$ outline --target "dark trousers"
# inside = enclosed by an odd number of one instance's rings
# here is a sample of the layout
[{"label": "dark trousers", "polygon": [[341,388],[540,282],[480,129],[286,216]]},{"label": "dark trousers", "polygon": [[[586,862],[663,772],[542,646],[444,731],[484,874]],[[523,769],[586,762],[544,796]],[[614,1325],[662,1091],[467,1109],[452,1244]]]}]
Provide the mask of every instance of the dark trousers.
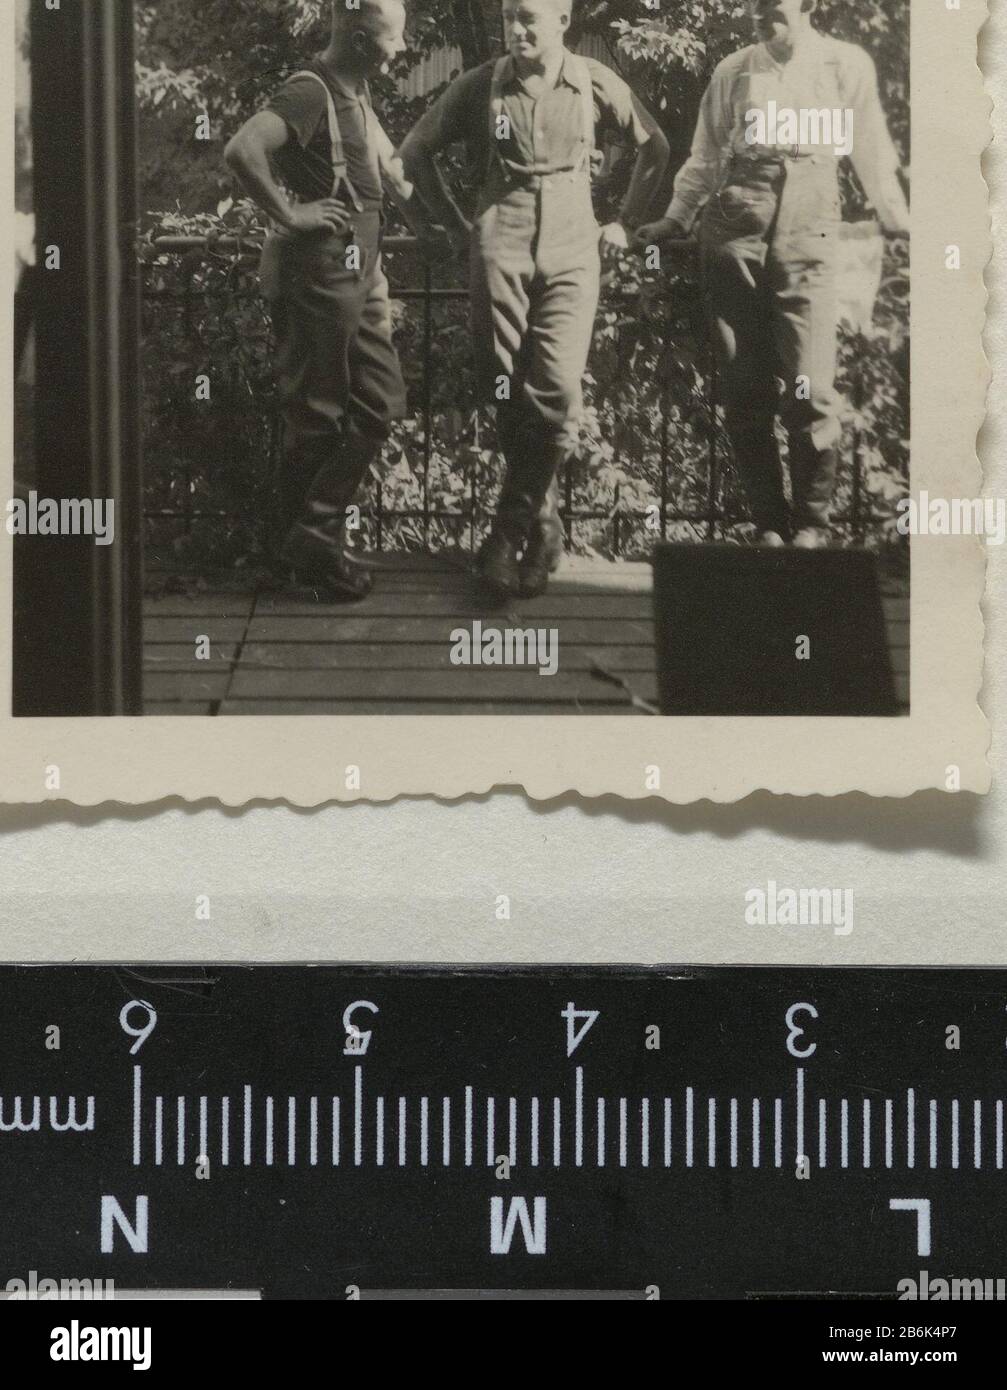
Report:
[{"label": "dark trousers", "polygon": [[[704,212],[701,233],[707,298],[718,356],[727,424],[757,528],[787,534],[804,526],[828,527],[835,487],[841,424],[835,382],[837,370],[840,200],[835,158],[831,153],[799,159],[737,159]],[[788,431],[793,505],[787,503],[775,424],[778,415]]]},{"label": "dark trousers", "polygon": [[284,422],[282,504],[292,521],[319,471],[345,455],[347,506],[362,482],[356,460],[366,451],[343,448],[348,435],[361,435],[371,444],[385,441],[393,421],[406,413],[406,392],[398,357],[393,344],[389,292],[380,257],[380,214],[360,214],[355,220],[355,241],[360,253],[360,269],[347,269],[347,236],[328,235],[278,239],[273,248],[276,272],[269,295],[277,344],[278,389]]}]

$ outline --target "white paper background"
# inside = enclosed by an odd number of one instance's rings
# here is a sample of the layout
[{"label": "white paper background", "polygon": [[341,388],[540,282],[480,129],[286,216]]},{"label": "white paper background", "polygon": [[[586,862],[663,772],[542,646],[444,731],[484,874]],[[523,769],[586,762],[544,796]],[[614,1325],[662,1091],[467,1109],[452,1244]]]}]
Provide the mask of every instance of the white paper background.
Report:
[{"label": "white paper background", "polygon": [[[777,799],[761,795],[737,806],[674,807],[566,800],[536,808],[514,793],[448,806],[429,801],[331,808],[312,814],[258,806],[242,813],[174,807],[149,812],[79,811],[51,804],[26,811],[0,807],[0,956],[6,960],[315,959],[661,961],[1007,963],[1005,751],[1002,730],[1006,673],[1003,600],[1007,555],[992,548],[987,610],[989,663],[983,703],[995,726],[993,761],[999,784],[989,798],[929,794],[903,801]],[[989,421],[981,441],[990,494],[1007,495],[1007,276],[1007,118],[1001,108],[985,173],[995,188],[994,229],[998,250],[990,275],[991,319],[987,341],[996,372]],[[754,928],[744,923],[744,893],[772,879],[783,885],[853,889],[856,915],[852,936],[837,939],[827,928]],[[1003,0],[993,0],[994,17],[984,36],[983,63],[990,92],[1007,90],[1007,17]],[[210,896],[211,921],[196,921],[196,897]],[[510,897],[511,921],[497,921],[496,898]]]}]

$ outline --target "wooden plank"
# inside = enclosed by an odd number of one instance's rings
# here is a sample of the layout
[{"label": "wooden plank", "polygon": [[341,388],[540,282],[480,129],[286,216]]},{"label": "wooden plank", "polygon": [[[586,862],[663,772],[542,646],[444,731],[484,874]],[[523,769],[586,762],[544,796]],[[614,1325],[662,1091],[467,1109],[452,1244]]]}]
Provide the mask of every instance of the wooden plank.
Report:
[{"label": "wooden plank", "polygon": [[[450,646],[446,642],[421,645],[370,643],[340,643],[318,644],[306,643],[255,643],[244,647],[239,669],[243,672],[253,669],[348,670],[455,670],[450,660]],[[584,671],[599,663],[606,668],[621,672],[654,671],[655,655],[652,645],[589,648],[568,645],[560,639],[560,660],[563,671]]]},{"label": "wooden plank", "polygon": [[230,673],[204,674],[193,672],[147,672],[144,678],[144,693],[146,703],[214,701],[222,700],[227,691]]},{"label": "wooden plank", "polygon": [[239,647],[233,643],[227,643],[212,647],[210,660],[197,660],[194,645],[178,644],[147,644],[144,649],[144,664],[146,669],[153,671],[159,670],[207,672],[230,671]]},{"label": "wooden plank", "polygon": [[[613,685],[584,673],[561,673],[551,678],[527,670],[505,669],[490,671],[459,667],[450,671],[413,671],[405,681],[400,673],[380,671],[331,671],[245,670],[239,667],[227,696],[231,699],[326,699],[390,701],[398,697],[474,703],[483,699],[503,704],[524,702],[537,704],[616,703],[628,698]],[[656,698],[656,680],[650,673],[641,673],[631,680],[635,693],[650,701]]]},{"label": "wooden plank", "polygon": [[212,645],[228,642],[239,642],[246,632],[247,619],[220,618],[205,615],[188,618],[174,618],[156,617],[148,619],[144,625],[144,645],[165,644],[184,644],[194,646],[196,639],[201,636],[209,636]]},{"label": "wooden plank", "polygon": [[255,601],[255,592],[234,593],[202,593],[191,598],[184,595],[168,595],[152,598],[145,598],[143,606],[145,618],[173,618],[186,619],[191,617],[240,618],[249,616]]},{"label": "wooden plank", "polygon": [[[354,613],[363,617],[411,618],[436,616],[469,622],[480,619],[485,623],[500,626],[512,619],[518,625],[530,622],[558,621],[586,613],[595,617],[649,619],[653,613],[649,595],[625,595],[595,594],[588,596],[550,593],[540,598],[528,600],[518,599],[496,606],[475,595],[407,591],[399,593],[377,591],[361,603],[352,605]],[[336,616],[346,612],[346,606],[317,601],[304,594],[299,596],[263,595],[256,607],[256,617],[301,617]]]},{"label": "wooden plank", "polygon": [[[276,616],[254,617],[247,637],[250,643],[287,642],[306,642],[323,645],[335,642],[405,644],[448,643],[453,629],[466,623],[453,618],[380,618],[352,616],[347,612],[338,617],[329,615],[280,617]],[[653,623],[649,621],[632,621],[583,617],[564,621],[560,627],[560,645],[587,646],[630,646],[649,645],[653,640]],[[498,623],[492,626],[534,626],[529,624]]]},{"label": "wooden plank", "polygon": [[[380,594],[429,593],[476,595],[477,591],[471,578],[462,575],[428,576],[422,575],[414,577],[398,575],[377,578],[376,592]],[[652,594],[652,585],[629,588],[622,590],[617,585],[601,586],[570,580],[563,584],[554,580],[547,593],[569,597],[590,598],[594,596],[630,596],[637,593],[642,599]],[[279,597],[274,591],[270,597]]]},{"label": "wooden plank", "polygon": [[[652,565],[648,562],[632,562],[585,556],[569,555],[564,557],[559,571],[552,582],[561,586],[567,582],[605,589],[623,589],[650,588],[652,584]],[[453,551],[440,555],[428,555],[421,552],[389,554],[364,554],[360,556],[362,563],[373,570],[380,583],[387,576],[395,575],[418,576],[439,575],[468,577],[471,569],[472,558],[467,552]]]}]

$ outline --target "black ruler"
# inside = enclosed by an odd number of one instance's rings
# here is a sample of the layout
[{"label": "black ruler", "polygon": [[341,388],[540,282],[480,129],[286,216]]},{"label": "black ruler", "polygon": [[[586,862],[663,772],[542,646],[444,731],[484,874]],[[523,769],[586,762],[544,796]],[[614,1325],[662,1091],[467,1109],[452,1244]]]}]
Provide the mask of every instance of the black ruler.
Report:
[{"label": "black ruler", "polygon": [[0,973],[0,1200],[4,1211],[0,1292],[9,1280],[113,1280],[118,1291],[211,1290],[251,1298],[345,1299],[542,1297],[639,1299],[889,1298],[938,1281],[994,1281],[1007,1275],[1004,1124],[1007,975],[1004,971],[743,969],[372,969],[368,968],[4,968]]}]

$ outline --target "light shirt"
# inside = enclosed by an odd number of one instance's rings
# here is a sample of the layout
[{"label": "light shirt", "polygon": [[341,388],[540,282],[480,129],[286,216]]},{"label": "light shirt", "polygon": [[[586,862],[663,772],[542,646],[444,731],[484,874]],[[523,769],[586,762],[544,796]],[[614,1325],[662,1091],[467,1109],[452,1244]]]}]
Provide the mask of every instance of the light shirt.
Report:
[{"label": "light shirt", "polygon": [[[534,99],[521,84],[511,59],[504,78],[504,110],[509,120],[506,138],[491,142],[488,117],[495,59],[456,78],[421,120],[411,138],[435,153],[457,142],[466,142],[473,167],[485,173],[494,149],[512,173],[520,175],[530,170],[567,170],[576,167],[583,150],[583,107],[573,68],[564,60],[555,88]],[[594,59],[581,60],[592,82],[597,144],[611,142],[640,149],[660,128],[620,76]]]},{"label": "light shirt", "polygon": [[[874,61],[863,48],[811,31],[786,63],[776,63],[765,44],[750,46],[720,62],[703,99],[691,154],[675,180],[674,196],[667,214],[689,230],[702,207],[717,189],[728,161],[736,155],[780,154],[824,156],[838,161],[837,149],[848,153],[866,194],[886,226],[902,227],[908,224],[908,210],[897,176],[899,159],[882,110]],[[761,113],[762,121],[753,120],[749,113]]]}]

